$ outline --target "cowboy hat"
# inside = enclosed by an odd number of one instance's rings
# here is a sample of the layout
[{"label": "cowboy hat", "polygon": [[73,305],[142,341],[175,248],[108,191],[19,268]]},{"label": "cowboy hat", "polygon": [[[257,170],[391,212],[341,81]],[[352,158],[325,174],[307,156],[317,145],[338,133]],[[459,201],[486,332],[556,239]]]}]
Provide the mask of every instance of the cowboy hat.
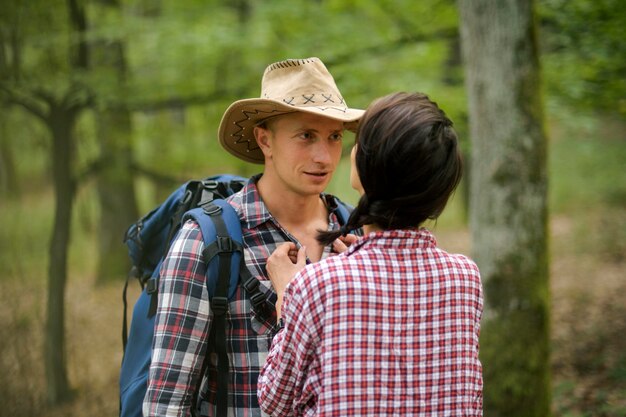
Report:
[{"label": "cowboy hat", "polygon": [[238,100],[231,104],[225,112],[220,123],[218,134],[220,143],[227,151],[245,161],[260,164],[264,163],[264,156],[257,144],[253,132],[254,127],[268,118],[297,111],[315,114],[344,122],[347,129],[354,131],[364,110],[349,108],[339,91],[332,76],[319,58],[312,57],[305,59],[290,59],[269,65],[264,72],[262,80],[261,97],[257,98]]}]

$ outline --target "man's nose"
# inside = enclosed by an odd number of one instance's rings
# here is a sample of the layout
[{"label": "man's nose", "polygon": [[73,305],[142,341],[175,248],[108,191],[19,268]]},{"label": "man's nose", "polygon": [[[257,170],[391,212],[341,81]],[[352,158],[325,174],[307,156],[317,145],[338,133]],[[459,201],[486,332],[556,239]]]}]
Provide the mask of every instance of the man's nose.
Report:
[{"label": "man's nose", "polygon": [[313,155],[313,159],[315,163],[324,164],[330,164],[332,161],[332,157],[331,150],[329,144],[324,141],[319,141],[314,145]]}]

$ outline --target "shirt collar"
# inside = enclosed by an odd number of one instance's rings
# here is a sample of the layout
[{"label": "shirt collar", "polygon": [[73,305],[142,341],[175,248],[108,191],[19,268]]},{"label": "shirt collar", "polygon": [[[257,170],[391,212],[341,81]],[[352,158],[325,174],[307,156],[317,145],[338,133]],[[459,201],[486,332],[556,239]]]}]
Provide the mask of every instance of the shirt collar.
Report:
[{"label": "shirt collar", "polygon": [[271,215],[260,196],[257,186],[257,182],[262,174],[257,174],[259,175],[252,176],[248,182],[241,191],[241,208],[240,218],[245,228],[250,229],[254,228],[262,224],[271,219]]},{"label": "shirt collar", "polygon": [[435,248],[437,243],[435,237],[431,232],[424,228],[417,229],[419,230],[409,229],[397,229],[372,232],[360,238],[349,247],[345,254],[349,256],[359,249],[366,249],[372,247],[387,249],[397,249],[395,250],[422,248],[421,249]]}]

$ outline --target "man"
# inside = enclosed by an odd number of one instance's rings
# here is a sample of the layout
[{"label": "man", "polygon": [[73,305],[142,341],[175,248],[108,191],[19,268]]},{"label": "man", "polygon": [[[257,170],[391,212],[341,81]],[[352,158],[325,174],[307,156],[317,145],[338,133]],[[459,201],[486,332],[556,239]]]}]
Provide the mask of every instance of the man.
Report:
[{"label": "man", "polygon": [[[307,262],[315,262],[332,254],[330,246],[322,247],[315,239],[318,230],[334,230],[339,228],[335,200],[323,193],[340,159],[343,128],[354,129],[363,111],[348,108],[331,75],[319,58],[284,60],[268,66],[262,78],[261,98],[235,101],[226,111],[219,126],[219,141],[226,150],[245,161],[265,164],[262,174],[252,177],[246,186],[228,200],[240,217],[243,234],[245,266],[243,272],[259,280],[261,289],[270,304],[275,302],[276,296],[267,277],[266,260],[278,245],[289,242],[306,249]],[[212,318],[205,282],[206,264],[202,261],[203,241],[198,225],[191,221],[184,225],[162,266],[152,362],[143,412],[145,416],[186,416],[194,413],[199,402],[201,416],[218,416],[215,355],[205,356]],[[249,294],[240,285],[234,298],[228,304],[226,340],[230,367],[227,404],[229,416],[261,416],[256,394],[259,371],[263,365],[272,339],[277,330],[275,310],[263,315],[253,309]],[[208,376],[197,393],[205,359],[209,361]]]}]

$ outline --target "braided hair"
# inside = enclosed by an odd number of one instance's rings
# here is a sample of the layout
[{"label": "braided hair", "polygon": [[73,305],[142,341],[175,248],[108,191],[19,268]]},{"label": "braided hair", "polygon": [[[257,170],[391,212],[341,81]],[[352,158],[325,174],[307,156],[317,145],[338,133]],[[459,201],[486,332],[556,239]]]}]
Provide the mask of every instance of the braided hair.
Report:
[{"label": "braided hair", "polygon": [[372,103],[362,117],[356,137],[355,165],[364,192],[346,224],[338,231],[319,231],[317,238],[320,243],[329,244],[342,235],[366,225],[376,225],[383,229],[399,229],[416,228],[429,219],[435,219],[441,214],[462,176],[462,162],[456,133],[444,112],[423,93],[395,93],[380,98]]}]

